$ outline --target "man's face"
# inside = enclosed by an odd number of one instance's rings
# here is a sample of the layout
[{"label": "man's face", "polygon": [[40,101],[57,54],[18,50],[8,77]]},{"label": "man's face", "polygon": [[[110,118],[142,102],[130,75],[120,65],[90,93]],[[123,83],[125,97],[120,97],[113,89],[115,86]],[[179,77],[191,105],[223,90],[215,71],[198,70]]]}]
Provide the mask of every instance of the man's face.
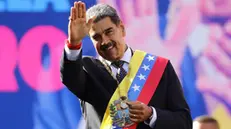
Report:
[{"label": "man's face", "polygon": [[114,24],[109,17],[107,17],[93,24],[92,28],[91,28],[89,33],[92,41],[93,41],[95,47],[100,56],[107,60],[112,61],[118,60],[122,58],[126,48],[126,45],[124,40],[125,34],[124,26],[121,22],[117,25]]},{"label": "man's face", "polygon": [[231,0],[199,0],[200,4],[200,6],[202,13],[203,13],[208,16],[231,16]]},{"label": "man's face", "polygon": [[209,122],[211,123],[204,123],[194,122],[193,125],[193,129],[219,129],[217,124],[215,123]]}]

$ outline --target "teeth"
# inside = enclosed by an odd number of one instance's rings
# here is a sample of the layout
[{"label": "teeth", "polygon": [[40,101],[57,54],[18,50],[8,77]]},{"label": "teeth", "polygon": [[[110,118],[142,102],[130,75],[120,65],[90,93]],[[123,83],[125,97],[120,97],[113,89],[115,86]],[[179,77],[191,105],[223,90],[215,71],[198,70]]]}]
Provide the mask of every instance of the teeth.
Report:
[{"label": "teeth", "polygon": [[111,46],[107,49],[109,50],[113,48],[113,46]]}]

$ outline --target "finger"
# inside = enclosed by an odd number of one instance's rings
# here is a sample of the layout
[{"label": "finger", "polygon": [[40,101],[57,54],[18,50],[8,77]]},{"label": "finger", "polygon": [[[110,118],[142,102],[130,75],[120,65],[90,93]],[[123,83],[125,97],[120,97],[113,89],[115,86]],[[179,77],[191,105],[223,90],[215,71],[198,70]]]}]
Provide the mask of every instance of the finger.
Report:
[{"label": "finger", "polygon": [[130,109],[132,109],[132,107],[137,103],[135,102],[127,102],[129,101],[126,102]]},{"label": "finger", "polygon": [[81,14],[83,13],[82,2],[79,2],[78,7],[78,18],[82,18],[83,15]]},{"label": "finger", "polygon": [[141,114],[141,111],[136,109],[129,109],[129,112],[132,114],[138,115]]},{"label": "finger", "polygon": [[120,3],[116,6],[120,7],[120,12],[121,20],[122,18],[124,24],[128,24],[132,22],[135,18],[135,10],[133,5],[133,1],[127,0],[126,0],[122,2],[118,2]]},{"label": "finger", "polygon": [[77,20],[78,17],[78,3],[80,2],[75,2],[74,4],[75,12],[75,16]]},{"label": "finger", "polygon": [[140,103],[135,103],[131,104],[132,103],[128,104],[129,108],[130,109],[134,109],[139,110],[143,109],[143,105]]},{"label": "finger", "polygon": [[71,7],[70,15],[69,20],[75,20],[76,19],[75,12],[75,8],[73,7]]},{"label": "finger", "polygon": [[86,6],[83,2],[83,12],[82,15],[83,13],[83,18],[86,18]]},{"label": "finger", "polygon": [[141,117],[142,116],[135,114],[131,114],[130,112],[129,117],[132,119],[140,119]]},{"label": "finger", "polygon": [[130,106],[137,104],[138,104],[138,101],[131,101],[133,102],[130,101],[125,102]]},{"label": "finger", "polygon": [[[211,49],[207,49],[207,52],[205,53],[208,59],[216,66],[218,70],[222,71],[225,75],[229,76],[231,75],[231,71],[230,69],[231,65],[230,56],[229,58],[228,53],[221,48],[221,46],[218,46],[220,45],[215,43],[211,45],[210,46]],[[213,50],[212,52],[210,51]]]},{"label": "finger", "polygon": [[133,105],[130,107],[128,108],[133,109],[139,110],[143,109],[142,105],[138,104],[137,105]]},{"label": "finger", "polygon": [[130,118],[131,121],[135,123],[140,123],[141,121],[141,120],[134,118]]},{"label": "finger", "polygon": [[154,13],[154,9],[156,8],[155,4],[156,6],[156,0],[149,1],[145,0],[137,0],[135,4],[136,9],[138,9],[137,12],[138,10],[138,14],[140,17],[148,15],[152,15]]},{"label": "finger", "polygon": [[224,38],[223,37],[219,43],[220,46],[223,51],[227,53],[228,56],[231,56],[231,44],[230,43],[231,41],[229,36],[231,36],[231,32],[229,35],[228,33],[226,37],[225,35]]},{"label": "finger", "polygon": [[231,34],[231,21],[228,21],[225,25],[225,29],[226,33]]}]

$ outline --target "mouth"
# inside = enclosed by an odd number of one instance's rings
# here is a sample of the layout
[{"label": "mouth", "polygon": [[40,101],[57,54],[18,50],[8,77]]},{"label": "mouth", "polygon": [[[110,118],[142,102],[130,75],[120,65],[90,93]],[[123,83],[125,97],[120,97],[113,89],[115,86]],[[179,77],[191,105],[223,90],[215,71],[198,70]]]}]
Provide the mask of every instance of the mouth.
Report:
[{"label": "mouth", "polygon": [[109,51],[115,47],[115,43],[110,42],[110,43],[100,46],[100,49],[105,52]]},{"label": "mouth", "polygon": [[115,46],[113,45],[109,47],[104,51],[106,55],[107,53],[108,57],[109,55],[113,55],[113,54],[115,50]]},{"label": "mouth", "polygon": [[106,50],[107,51],[109,51],[114,48],[114,45],[109,46]]},{"label": "mouth", "polygon": [[106,44],[104,44],[100,46],[101,54],[103,54],[104,58],[110,60],[114,60],[112,59],[116,58],[117,54],[117,47],[115,42],[112,41]]},{"label": "mouth", "polygon": [[114,57],[116,53],[116,48],[115,44],[111,43],[110,45],[108,44],[107,43],[107,47],[105,47],[104,51],[103,49],[104,54],[106,57],[106,58],[110,59],[114,58]]}]

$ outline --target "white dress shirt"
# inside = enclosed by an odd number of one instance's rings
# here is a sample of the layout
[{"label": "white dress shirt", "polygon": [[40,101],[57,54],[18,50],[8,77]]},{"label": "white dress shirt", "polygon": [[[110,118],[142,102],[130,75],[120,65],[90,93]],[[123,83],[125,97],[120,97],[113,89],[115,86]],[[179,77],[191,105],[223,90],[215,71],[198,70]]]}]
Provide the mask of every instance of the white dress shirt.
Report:
[{"label": "white dress shirt", "polygon": [[[73,61],[77,59],[80,52],[82,48],[81,48],[78,50],[70,50],[67,46],[66,44],[64,48],[66,53],[67,59]],[[123,67],[127,73],[129,68],[129,63],[131,59],[132,55],[132,51],[129,47],[124,54],[124,55],[121,60],[126,62],[123,65]],[[156,111],[154,107],[152,107],[153,115],[152,113],[152,118],[148,124],[146,121],[144,123],[148,125],[152,128],[154,127],[155,122],[157,118],[157,116]],[[111,62],[106,60],[106,62],[111,68],[113,76],[116,77],[116,74],[119,72],[117,68],[112,65],[111,66]],[[100,60],[104,59],[100,56],[97,58]]]}]

